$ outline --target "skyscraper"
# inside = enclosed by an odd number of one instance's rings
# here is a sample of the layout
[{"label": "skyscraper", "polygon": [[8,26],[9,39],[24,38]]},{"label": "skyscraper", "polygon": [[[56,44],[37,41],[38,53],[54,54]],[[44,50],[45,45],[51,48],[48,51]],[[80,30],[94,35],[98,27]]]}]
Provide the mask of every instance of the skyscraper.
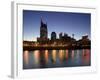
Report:
[{"label": "skyscraper", "polygon": [[59,35],[59,39],[62,39],[63,36],[62,31]]},{"label": "skyscraper", "polygon": [[40,38],[43,39],[47,39],[48,37],[48,33],[47,24],[46,24],[42,21],[42,17],[41,19],[41,23],[40,28]]},{"label": "skyscraper", "polygon": [[51,40],[56,40],[56,34],[57,33],[53,32],[51,34]]},{"label": "skyscraper", "polygon": [[40,28],[40,37],[38,38],[37,39],[38,42],[42,44],[43,44],[47,43],[49,39],[48,38],[48,34],[47,23],[44,23],[41,17]]}]

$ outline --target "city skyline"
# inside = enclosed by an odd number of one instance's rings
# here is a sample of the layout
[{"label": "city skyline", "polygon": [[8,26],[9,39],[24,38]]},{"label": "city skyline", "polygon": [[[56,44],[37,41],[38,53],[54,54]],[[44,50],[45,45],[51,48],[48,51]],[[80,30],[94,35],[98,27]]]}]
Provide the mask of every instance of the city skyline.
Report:
[{"label": "city skyline", "polygon": [[40,32],[41,16],[42,18],[44,23],[47,23],[48,31],[48,38],[51,38],[51,34],[52,32],[56,32],[57,36],[58,39],[59,37],[59,33],[64,32],[62,33],[66,33],[70,36],[72,36],[72,34],[75,34],[75,39],[77,40],[81,39],[82,36],[87,34],[89,37],[90,40],[90,31],[91,33],[90,29],[91,25],[90,19],[91,21],[91,15],[88,13],[79,13],[63,12],[56,12],[40,11],[35,11],[27,10],[23,10],[23,30],[24,40],[32,41],[36,41],[38,36],[39,38],[40,36]]}]

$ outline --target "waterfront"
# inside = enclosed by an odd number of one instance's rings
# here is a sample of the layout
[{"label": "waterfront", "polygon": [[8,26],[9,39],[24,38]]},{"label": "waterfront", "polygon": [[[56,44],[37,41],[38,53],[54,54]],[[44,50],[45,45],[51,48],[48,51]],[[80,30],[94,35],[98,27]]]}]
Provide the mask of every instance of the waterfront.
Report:
[{"label": "waterfront", "polygon": [[91,54],[90,49],[81,49],[71,50],[65,49],[67,50],[40,50],[26,51],[28,50],[23,51],[23,69],[34,69],[38,68],[36,69],[43,68],[49,68],[64,67],[68,67],[83,66],[90,66],[91,62]]},{"label": "waterfront", "polygon": [[61,12],[43,11],[37,11],[27,10],[23,10],[23,43],[22,41],[23,49],[23,69],[35,69],[46,68],[71,67],[90,66],[91,64],[91,32],[91,14],[87,13],[79,13]]}]

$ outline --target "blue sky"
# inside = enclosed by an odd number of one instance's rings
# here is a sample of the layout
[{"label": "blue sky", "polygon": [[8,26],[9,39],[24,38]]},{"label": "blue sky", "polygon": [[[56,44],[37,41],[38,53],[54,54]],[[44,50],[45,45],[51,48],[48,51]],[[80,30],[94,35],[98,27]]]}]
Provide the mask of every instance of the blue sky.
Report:
[{"label": "blue sky", "polygon": [[23,30],[24,40],[34,41],[38,38],[36,37],[40,37],[40,28],[41,16],[42,18],[44,23],[47,23],[48,31],[48,35],[49,39],[51,36],[51,32],[55,31],[57,35],[57,38],[59,38],[59,33],[61,32],[66,33],[70,36],[72,36],[72,34],[75,34],[75,39],[81,39],[82,36],[87,34],[89,37],[90,39],[91,25],[91,14],[89,13],[78,13],[62,12],[57,12],[39,11],[27,10],[23,10]]}]

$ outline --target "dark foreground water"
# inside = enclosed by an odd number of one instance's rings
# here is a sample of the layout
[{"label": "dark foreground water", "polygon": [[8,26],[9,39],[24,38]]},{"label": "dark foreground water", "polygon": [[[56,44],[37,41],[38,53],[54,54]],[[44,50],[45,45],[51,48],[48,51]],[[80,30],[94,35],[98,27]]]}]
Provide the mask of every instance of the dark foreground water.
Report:
[{"label": "dark foreground water", "polygon": [[90,57],[91,53],[89,49],[81,49],[79,50],[41,50],[27,51],[27,50],[23,52],[23,69],[29,69],[44,68],[49,68],[64,67],[68,67],[83,66],[90,66],[91,61],[89,60],[91,60]]}]

